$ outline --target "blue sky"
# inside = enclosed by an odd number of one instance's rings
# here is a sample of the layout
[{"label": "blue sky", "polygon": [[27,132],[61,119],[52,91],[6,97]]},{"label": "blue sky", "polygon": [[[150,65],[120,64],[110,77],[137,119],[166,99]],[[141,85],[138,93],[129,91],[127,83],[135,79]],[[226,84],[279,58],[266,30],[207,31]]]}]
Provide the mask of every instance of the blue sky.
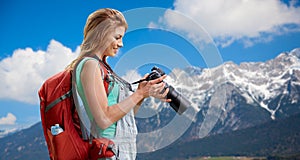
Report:
[{"label": "blue sky", "polygon": [[[82,41],[84,24],[88,15],[95,10],[106,7],[118,9],[123,12],[129,23],[129,31],[124,38],[124,46],[117,57],[108,60],[120,75],[125,75],[131,69],[135,67],[143,74],[153,65],[160,65],[167,70],[188,65],[192,65],[200,67],[212,67],[226,61],[232,61],[238,64],[242,62],[249,62],[266,61],[276,57],[279,53],[289,51],[300,46],[300,15],[299,0],[284,1],[274,0],[231,0],[225,1],[193,0],[145,0],[141,1],[125,0],[99,0],[95,1],[73,0],[47,0],[43,1],[37,0],[1,0],[0,5],[1,34],[0,43],[0,85],[0,129],[22,127],[26,127],[39,121],[39,110],[37,90],[43,81],[49,76],[61,70],[72,59],[79,53],[78,47]],[[199,53],[200,41],[205,35],[215,47],[212,52]],[[215,63],[205,57],[214,56],[219,53]],[[137,26],[142,23],[146,23],[141,28]]]}]

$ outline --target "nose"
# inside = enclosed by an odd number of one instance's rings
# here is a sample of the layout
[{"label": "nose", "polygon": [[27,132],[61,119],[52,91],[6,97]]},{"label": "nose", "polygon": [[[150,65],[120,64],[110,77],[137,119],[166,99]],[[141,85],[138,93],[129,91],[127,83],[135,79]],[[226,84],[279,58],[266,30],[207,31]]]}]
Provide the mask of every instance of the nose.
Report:
[{"label": "nose", "polygon": [[119,39],[117,44],[119,48],[123,47],[123,43],[122,39]]}]

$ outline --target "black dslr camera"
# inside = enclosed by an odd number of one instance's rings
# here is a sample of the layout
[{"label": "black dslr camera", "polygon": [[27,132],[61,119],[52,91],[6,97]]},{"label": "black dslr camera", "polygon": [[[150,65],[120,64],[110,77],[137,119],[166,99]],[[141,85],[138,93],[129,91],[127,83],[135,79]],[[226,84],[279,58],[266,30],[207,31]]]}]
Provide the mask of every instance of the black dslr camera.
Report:
[{"label": "black dslr camera", "polygon": [[[165,82],[164,81],[165,85],[165,89],[169,88],[169,91],[166,98],[171,100],[173,101],[169,102],[170,105],[180,116],[191,104],[188,100],[179,93],[170,85],[169,85]],[[148,81],[156,79],[164,75],[165,75],[164,71],[163,71],[157,67],[154,66],[151,70],[151,73],[146,77],[147,78],[133,83],[134,84],[138,83],[145,80]]]}]

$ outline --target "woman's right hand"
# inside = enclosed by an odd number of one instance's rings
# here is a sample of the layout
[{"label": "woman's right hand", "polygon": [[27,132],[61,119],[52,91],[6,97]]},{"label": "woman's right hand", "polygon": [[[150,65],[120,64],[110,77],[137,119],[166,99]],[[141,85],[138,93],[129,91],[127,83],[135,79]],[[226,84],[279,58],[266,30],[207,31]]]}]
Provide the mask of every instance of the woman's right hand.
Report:
[{"label": "woman's right hand", "polygon": [[[163,81],[166,77],[166,75],[165,75],[161,77],[153,80],[148,81],[144,81],[140,83],[139,84],[138,89],[135,91],[138,92],[140,94],[142,94],[144,98],[146,98],[150,96],[160,99],[167,102],[171,101],[170,99],[166,99],[167,93],[169,92],[169,88],[165,89],[165,85],[166,85]],[[148,75],[149,74],[146,74],[143,79],[145,79]]]}]

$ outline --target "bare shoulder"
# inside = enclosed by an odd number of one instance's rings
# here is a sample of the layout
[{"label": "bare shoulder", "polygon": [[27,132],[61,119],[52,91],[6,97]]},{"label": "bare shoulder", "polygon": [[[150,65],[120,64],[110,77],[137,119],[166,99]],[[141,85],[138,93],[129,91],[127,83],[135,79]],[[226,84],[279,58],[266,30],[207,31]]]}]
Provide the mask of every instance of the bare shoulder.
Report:
[{"label": "bare shoulder", "polygon": [[99,74],[99,64],[97,60],[90,59],[88,60],[83,64],[83,68],[81,73],[83,74],[81,75],[92,74]]}]

